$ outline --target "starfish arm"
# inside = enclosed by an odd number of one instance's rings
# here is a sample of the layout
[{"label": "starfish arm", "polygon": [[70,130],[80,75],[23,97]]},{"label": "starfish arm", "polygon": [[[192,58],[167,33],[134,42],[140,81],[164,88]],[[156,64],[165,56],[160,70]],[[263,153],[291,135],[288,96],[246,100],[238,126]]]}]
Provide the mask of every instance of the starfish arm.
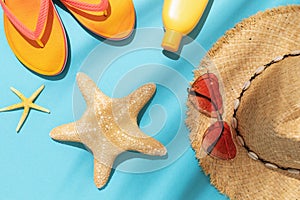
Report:
[{"label": "starfish arm", "polygon": [[140,111],[149,101],[152,97],[155,92],[156,88],[155,84],[151,84],[151,83],[142,86],[126,97],[129,105],[129,112],[132,118],[136,119]]},{"label": "starfish arm", "polygon": [[24,110],[21,117],[16,129],[16,132],[20,132],[19,131],[27,117],[29,113],[30,108],[27,106],[26,107],[25,105]]},{"label": "starfish arm", "polygon": [[80,138],[77,132],[76,126],[76,122],[73,122],[71,123],[59,126],[53,129],[52,130],[50,133],[50,137],[53,139],[61,141],[79,142],[81,142]]},{"label": "starfish arm", "polygon": [[33,103],[31,103],[30,106],[31,108],[42,111],[47,113],[51,113],[49,112],[51,111],[38,105]]},{"label": "starfish arm", "polygon": [[[126,139],[126,141],[121,148],[125,150],[131,150],[140,152],[148,155],[161,156],[166,155],[167,151],[163,144],[162,144],[154,138],[150,137],[144,133],[139,129],[137,125],[135,126],[137,127],[134,126],[130,128],[130,133],[126,132],[128,133],[123,132],[123,136],[124,134]],[[123,141],[125,140],[123,137],[120,137],[120,140]]]},{"label": "starfish arm", "polygon": [[156,156],[162,156],[166,155],[167,151],[163,144],[153,138],[149,137],[147,138],[133,138],[132,142],[128,150],[131,150],[140,152],[144,154]]},{"label": "starfish arm", "polygon": [[25,101],[27,99],[21,92],[16,89],[12,87],[9,88],[23,101]]},{"label": "starfish arm", "polygon": [[77,77],[77,83],[80,90],[88,106],[94,105],[93,104],[96,98],[104,102],[109,100],[108,96],[107,96],[99,90],[97,86],[93,80],[89,78],[86,74],[82,73],[78,73],[76,79]]},{"label": "starfish arm", "polygon": [[1,109],[0,108],[0,112],[8,111],[18,109],[24,107],[24,105],[21,101],[21,103],[15,104]]},{"label": "starfish arm", "polygon": [[105,186],[109,179],[112,168],[113,163],[108,163],[104,164],[99,161],[96,159],[94,159],[94,182],[97,188],[101,188]]},{"label": "starfish arm", "polygon": [[31,96],[28,100],[31,102],[32,102],[37,98],[44,88],[46,86],[43,85],[39,87]]}]

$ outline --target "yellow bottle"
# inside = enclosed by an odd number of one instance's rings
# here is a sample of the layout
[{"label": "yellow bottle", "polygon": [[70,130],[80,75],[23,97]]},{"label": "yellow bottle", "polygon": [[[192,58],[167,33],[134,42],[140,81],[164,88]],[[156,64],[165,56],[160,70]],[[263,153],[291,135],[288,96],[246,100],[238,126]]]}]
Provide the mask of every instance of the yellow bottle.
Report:
[{"label": "yellow bottle", "polygon": [[207,5],[208,0],[164,0],[163,11],[162,16],[165,29],[165,33],[161,46],[166,50],[174,52],[178,50],[182,37],[186,35],[192,31],[199,21]]}]

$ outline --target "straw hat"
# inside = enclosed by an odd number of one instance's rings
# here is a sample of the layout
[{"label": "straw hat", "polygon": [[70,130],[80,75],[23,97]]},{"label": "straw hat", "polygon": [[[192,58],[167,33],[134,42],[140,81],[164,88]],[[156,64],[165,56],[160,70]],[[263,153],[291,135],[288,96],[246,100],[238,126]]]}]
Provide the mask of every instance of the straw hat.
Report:
[{"label": "straw hat", "polygon": [[230,160],[217,159],[210,156],[202,156],[202,142],[204,133],[215,119],[200,112],[194,105],[192,99],[194,95],[189,95],[187,124],[191,132],[190,139],[200,164],[206,174],[210,175],[211,183],[221,192],[225,194],[231,199],[243,200],[248,199],[286,199],[291,200],[300,199],[300,50],[300,6],[285,6],[262,12],[242,21],[224,35],[213,47],[195,72],[195,79],[207,72],[215,73],[218,79],[223,100],[222,119],[231,125],[231,134],[237,150],[235,158]]}]

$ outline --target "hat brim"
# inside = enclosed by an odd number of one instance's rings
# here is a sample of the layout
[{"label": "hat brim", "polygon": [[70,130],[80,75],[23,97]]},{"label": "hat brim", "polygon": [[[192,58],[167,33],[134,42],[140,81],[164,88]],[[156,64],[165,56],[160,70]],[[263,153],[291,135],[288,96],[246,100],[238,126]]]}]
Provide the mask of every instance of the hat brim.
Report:
[{"label": "hat brim", "polygon": [[[254,73],[258,67],[267,63],[276,57],[287,54],[295,50],[300,50],[300,6],[285,6],[258,13],[242,21],[229,31],[220,39],[216,43],[208,53],[207,56],[200,65],[202,67],[194,72],[196,78],[203,73],[201,69],[204,66],[210,69],[212,64],[215,71],[216,70],[220,78],[220,82],[223,84],[224,112],[223,116],[224,120],[230,122],[233,115],[233,102],[239,95],[244,84]],[[211,120],[202,114],[188,101],[188,116],[186,122],[191,131],[190,137],[192,146],[196,153],[196,156],[205,173],[210,175],[211,183],[214,184],[219,191],[225,194],[231,199],[300,199],[300,180],[285,173],[278,170],[272,170],[265,167],[264,164],[253,160],[247,155],[247,151],[243,147],[237,146],[237,155],[235,159],[230,161],[219,160],[207,156],[201,159],[201,143],[204,132],[211,124]]]}]

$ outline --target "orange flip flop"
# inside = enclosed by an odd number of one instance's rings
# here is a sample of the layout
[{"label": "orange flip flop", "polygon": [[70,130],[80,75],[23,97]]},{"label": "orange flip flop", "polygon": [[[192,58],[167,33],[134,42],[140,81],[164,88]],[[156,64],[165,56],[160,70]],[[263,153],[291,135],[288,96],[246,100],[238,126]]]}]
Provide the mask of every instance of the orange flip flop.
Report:
[{"label": "orange flip flop", "polygon": [[59,74],[64,69],[67,58],[67,44],[65,32],[63,26],[51,0],[0,0],[0,3],[4,12],[4,26],[7,40],[12,50],[18,59],[29,69],[37,73],[50,76]]},{"label": "orange flip flop", "polygon": [[135,13],[134,6],[132,0],[60,0],[79,22],[88,29],[94,33],[102,37],[113,40],[120,40],[125,38],[129,36],[134,28],[135,22]]}]

